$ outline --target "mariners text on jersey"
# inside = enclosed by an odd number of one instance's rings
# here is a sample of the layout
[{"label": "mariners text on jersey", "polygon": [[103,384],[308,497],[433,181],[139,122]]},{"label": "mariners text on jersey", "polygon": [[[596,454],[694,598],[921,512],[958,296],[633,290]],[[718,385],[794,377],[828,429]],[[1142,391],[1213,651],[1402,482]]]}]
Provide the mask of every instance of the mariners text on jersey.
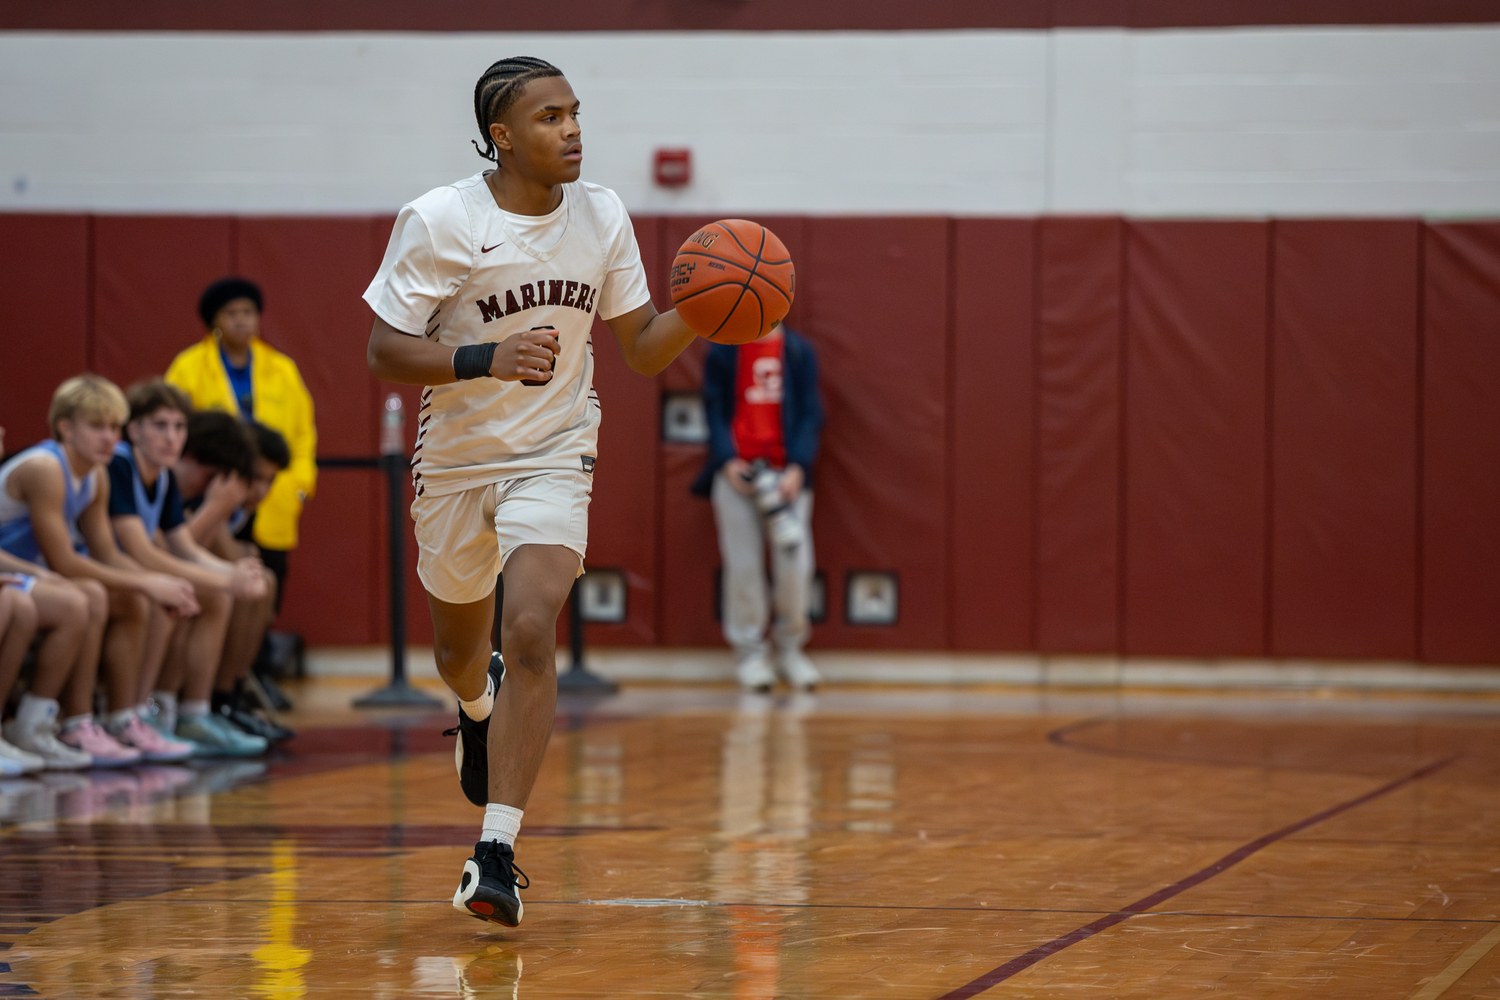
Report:
[{"label": "mariners text on jersey", "polygon": [[495,319],[544,305],[558,305],[575,308],[592,314],[597,289],[591,287],[590,283],[563,279],[541,279],[504,292],[504,305],[500,301],[500,293],[491,294],[487,299],[476,300],[483,322],[488,323]]}]

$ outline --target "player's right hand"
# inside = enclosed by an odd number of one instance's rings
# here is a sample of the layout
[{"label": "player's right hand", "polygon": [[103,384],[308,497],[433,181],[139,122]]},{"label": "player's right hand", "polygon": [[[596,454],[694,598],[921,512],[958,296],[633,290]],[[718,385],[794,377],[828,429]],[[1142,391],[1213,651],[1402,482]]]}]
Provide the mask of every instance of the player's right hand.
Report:
[{"label": "player's right hand", "polygon": [[170,613],[179,617],[193,617],[201,611],[191,584],[183,578],[161,573],[149,573],[145,590],[147,595],[160,604]]},{"label": "player's right hand", "polygon": [[542,382],[549,381],[552,377],[554,360],[560,349],[555,329],[535,329],[513,335],[500,342],[493,357],[490,369],[491,376],[504,381],[531,380]]},{"label": "player's right hand", "polygon": [[248,495],[248,484],[236,474],[229,472],[221,472],[214,475],[205,488],[204,503],[215,510],[227,515],[243,505]]},{"label": "player's right hand", "polygon": [[731,488],[740,494],[748,497],[754,495],[754,488],[750,473],[750,464],[739,457],[734,457],[725,462],[724,469],[726,479]]}]

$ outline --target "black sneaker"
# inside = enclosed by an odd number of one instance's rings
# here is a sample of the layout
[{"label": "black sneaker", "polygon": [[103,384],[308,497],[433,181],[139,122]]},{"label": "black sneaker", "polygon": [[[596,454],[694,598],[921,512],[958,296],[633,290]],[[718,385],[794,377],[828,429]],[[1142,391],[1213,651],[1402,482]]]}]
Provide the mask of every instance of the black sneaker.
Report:
[{"label": "black sneaker", "polygon": [[[458,735],[455,747],[455,764],[463,792],[471,803],[482,808],[488,804],[488,768],[487,737],[490,720],[474,721],[460,708],[458,713],[459,725],[443,732],[443,736]],[[488,671],[493,680],[497,695],[506,673],[500,652],[493,652]]]},{"label": "black sneaker", "polygon": [[231,724],[248,733],[260,736],[270,743],[279,743],[290,739],[296,734],[293,730],[255,714],[236,707],[229,707],[221,711]]},{"label": "black sneaker", "polygon": [[493,841],[482,841],[476,844],[473,857],[466,861],[459,886],[453,895],[452,906],[466,914],[510,927],[518,926],[524,913],[518,890],[529,887],[529,879],[514,863],[513,849],[508,845]]}]

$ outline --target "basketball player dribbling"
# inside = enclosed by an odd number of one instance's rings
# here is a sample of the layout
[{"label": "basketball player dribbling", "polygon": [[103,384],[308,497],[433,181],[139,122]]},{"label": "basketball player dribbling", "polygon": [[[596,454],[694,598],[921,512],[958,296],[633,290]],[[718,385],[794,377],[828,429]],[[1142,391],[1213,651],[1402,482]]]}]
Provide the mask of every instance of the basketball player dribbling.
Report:
[{"label": "basketball player dribbling", "polygon": [[[413,464],[418,568],[433,618],[438,671],[460,700],[456,762],[465,796],[486,809],[481,839],[464,868],[452,905],[466,913],[512,927],[523,918],[519,890],[529,882],[515,864],[513,844],[552,730],[556,703],[555,630],[557,617],[582,566],[600,409],[592,384],[591,326],[596,312],[608,323],[631,369],[650,377],[664,368],[696,337],[675,312],[656,313],[627,211],[614,191],[579,181],[582,157],[577,98],[561,71],[538,58],[516,57],[493,63],[475,85],[475,115],[493,168],[423,195],[401,210],[378,272],[364,296],[376,315],[368,347],[369,369],[383,381],[424,385]],[[505,593],[498,654],[490,649],[496,572],[503,573]]]}]

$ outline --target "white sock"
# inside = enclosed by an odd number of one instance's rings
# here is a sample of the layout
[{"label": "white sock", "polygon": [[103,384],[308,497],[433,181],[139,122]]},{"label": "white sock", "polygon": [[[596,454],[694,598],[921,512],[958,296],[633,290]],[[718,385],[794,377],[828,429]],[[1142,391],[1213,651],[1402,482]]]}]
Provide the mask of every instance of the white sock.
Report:
[{"label": "white sock", "polygon": [[50,731],[58,716],[61,707],[56,699],[43,698],[27,693],[22,698],[17,711],[16,719],[21,729],[28,731],[40,728]]},{"label": "white sock", "polygon": [[208,700],[188,700],[180,703],[179,714],[184,717],[199,717],[208,715],[210,711],[210,704]]},{"label": "white sock", "polygon": [[92,721],[93,717],[91,713],[86,713],[64,718],[61,723],[61,729],[65,731],[81,724],[87,721]]},{"label": "white sock", "polygon": [[109,713],[106,717],[106,727],[108,731],[115,732],[127,725],[137,712],[135,706],[127,709]]},{"label": "white sock", "polygon": [[508,846],[513,846],[520,827],[523,810],[497,803],[491,803],[486,806],[481,842],[490,841],[502,843]]},{"label": "white sock", "polygon": [[178,711],[177,695],[173,692],[161,691],[153,691],[151,697],[158,709],[158,714],[164,728],[170,732],[175,728]]},{"label": "white sock", "polygon": [[481,696],[471,701],[460,700],[460,707],[469,718],[474,721],[482,721],[488,718],[492,712],[495,692],[494,677],[486,672],[486,688]]}]

